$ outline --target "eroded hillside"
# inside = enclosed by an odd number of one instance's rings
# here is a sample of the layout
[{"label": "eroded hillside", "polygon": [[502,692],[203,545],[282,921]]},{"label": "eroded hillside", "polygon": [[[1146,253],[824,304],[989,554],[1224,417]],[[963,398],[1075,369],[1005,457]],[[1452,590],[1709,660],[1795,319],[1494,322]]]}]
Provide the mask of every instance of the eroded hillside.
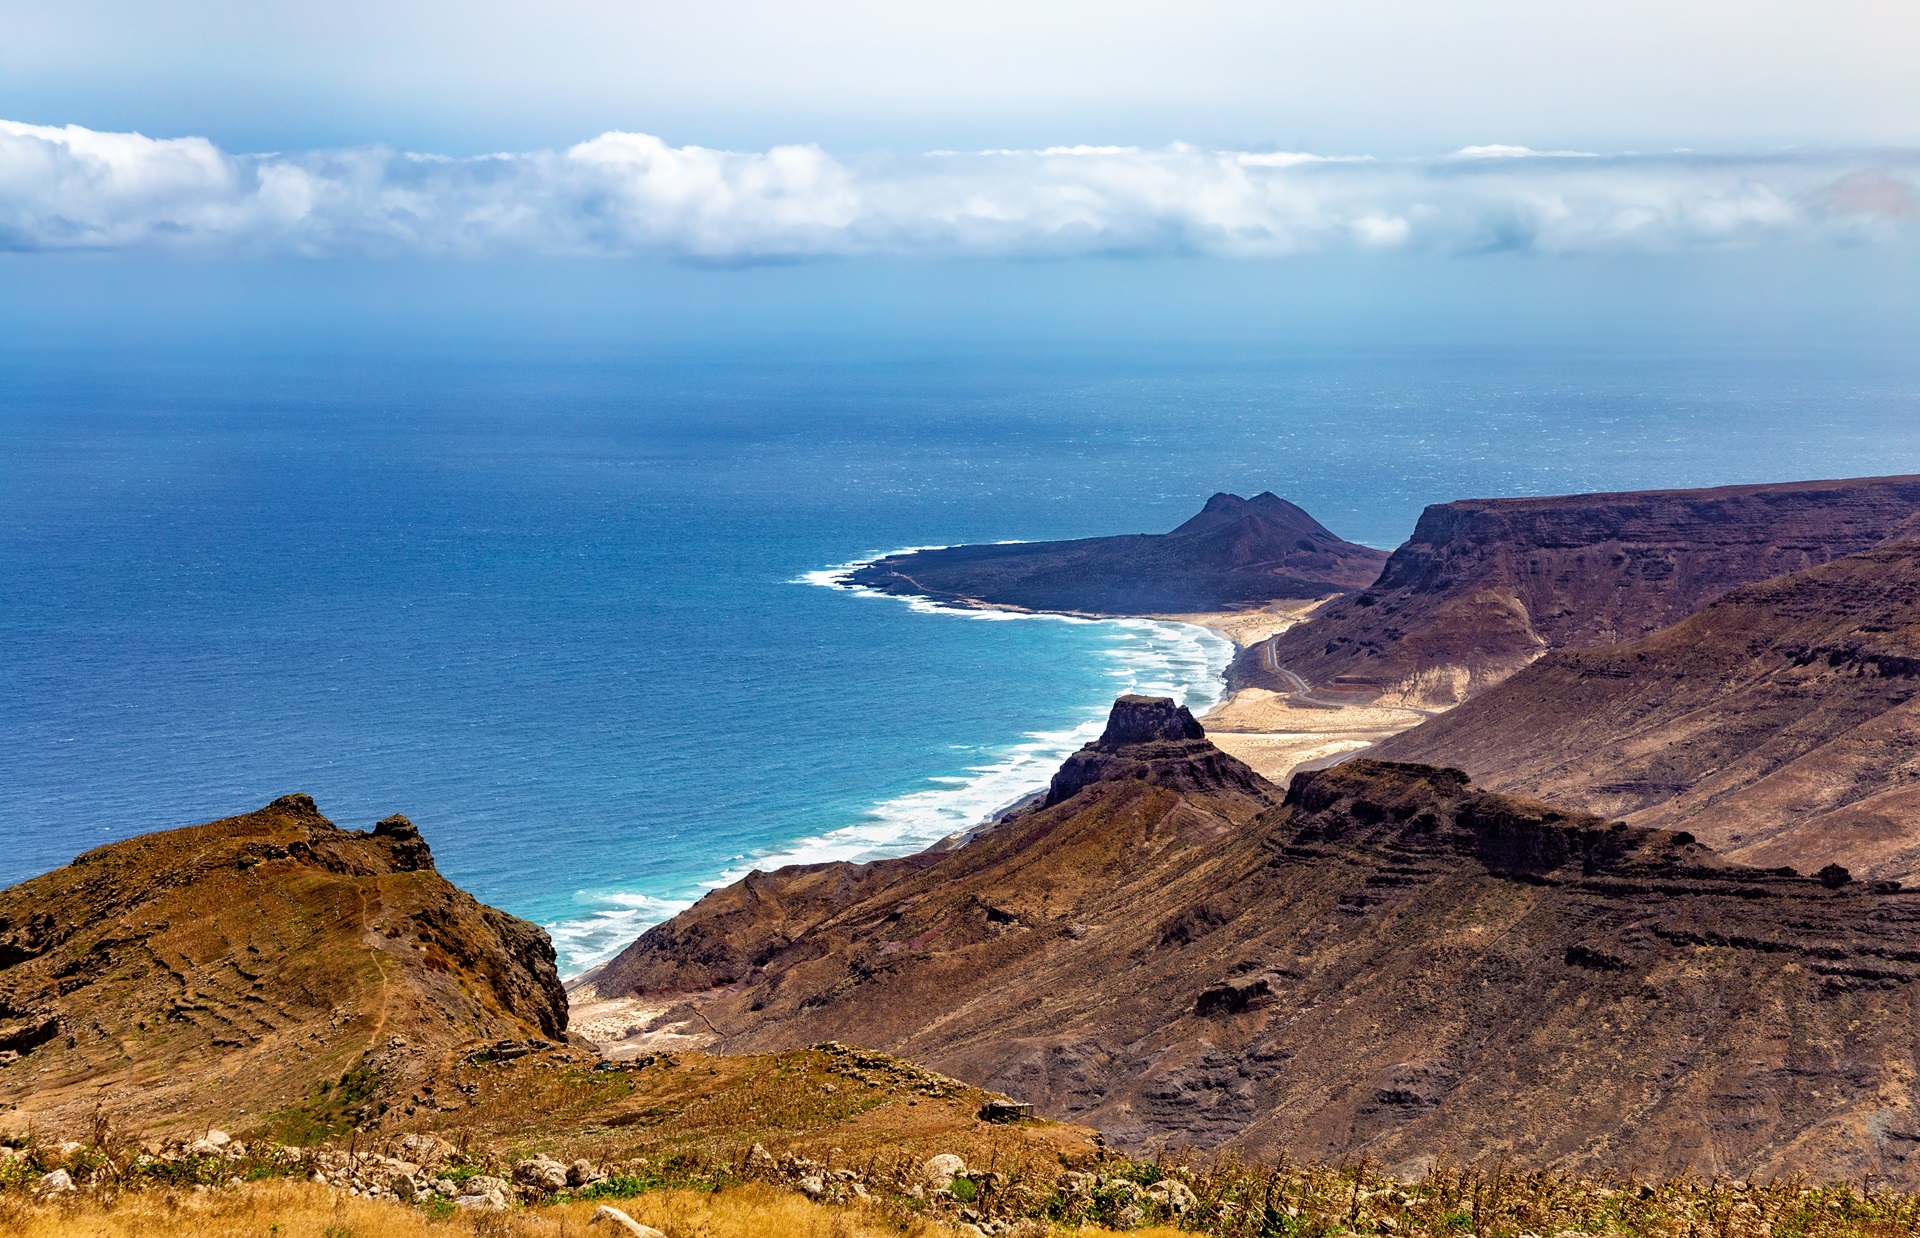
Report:
[{"label": "eroded hillside", "polygon": [[1920,980],[1920,895],[1731,865],[1686,835],[1639,828],[1478,789],[1456,770],[1362,761],[1298,778],[1286,799],[1191,732],[1175,710],[1120,703],[1107,735],[1062,771],[1061,795],[960,850],[870,865],[826,865],[752,876],[643,936],[601,980],[682,1002],[671,1018],[704,1023],[717,1050],[772,1049],[833,1036],[899,1053],[1134,1143],[1155,1139],[1315,1158],[1368,1156],[1411,1167],[1430,1157],[1595,1169],[1916,1177],[1920,1126],[1912,1072],[1915,981]]}]

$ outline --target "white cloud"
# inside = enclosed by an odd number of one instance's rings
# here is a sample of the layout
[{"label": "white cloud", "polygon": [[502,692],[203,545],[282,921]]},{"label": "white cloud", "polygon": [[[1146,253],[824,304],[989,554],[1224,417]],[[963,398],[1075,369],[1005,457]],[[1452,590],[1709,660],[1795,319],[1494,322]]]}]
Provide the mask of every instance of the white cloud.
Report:
[{"label": "white cloud", "polygon": [[492,255],[662,253],[721,260],[885,253],[1055,255],[1178,251],[1258,258],[1342,248],[1573,252],[1658,251],[1782,239],[1851,242],[1909,238],[1920,223],[1920,151],[1793,153],[1770,156],[1599,156],[1482,145],[1432,159],[1330,158],[1302,153],[1090,146],[840,159],[811,144],[744,153],[669,144],[649,134],[610,132],[564,150],[455,159],[369,148],[296,154],[232,155],[199,138],[169,139],[0,122],[0,248],[18,250],[167,248],[229,253]]}]

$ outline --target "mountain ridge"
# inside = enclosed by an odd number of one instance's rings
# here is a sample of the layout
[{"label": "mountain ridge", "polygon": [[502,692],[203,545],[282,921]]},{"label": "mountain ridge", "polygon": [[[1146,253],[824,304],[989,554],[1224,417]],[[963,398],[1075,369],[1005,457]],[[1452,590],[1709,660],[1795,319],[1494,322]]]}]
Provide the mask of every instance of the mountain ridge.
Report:
[{"label": "mountain ridge", "polygon": [[1540,656],[1558,649],[1595,647],[1636,639],[1687,616],[1728,590],[1871,548],[1906,529],[1920,510],[1920,475],[1667,490],[1454,501],[1430,506],[1369,587],[1326,604],[1310,620],[1240,653],[1232,667],[1235,684],[1293,692],[1303,680],[1321,697],[1427,709],[1451,707],[1500,682]]},{"label": "mountain ridge", "polygon": [[1623,817],[1630,822],[1688,830],[1746,863],[1813,870],[1836,861],[1863,876],[1912,880],[1920,874],[1920,834],[1911,825],[1920,800],[1920,596],[1920,542],[1905,540],[1731,591],[1683,621],[1635,642],[1549,655],[1468,703],[1383,743],[1381,757],[1458,764],[1493,788],[1526,789],[1551,803]]}]

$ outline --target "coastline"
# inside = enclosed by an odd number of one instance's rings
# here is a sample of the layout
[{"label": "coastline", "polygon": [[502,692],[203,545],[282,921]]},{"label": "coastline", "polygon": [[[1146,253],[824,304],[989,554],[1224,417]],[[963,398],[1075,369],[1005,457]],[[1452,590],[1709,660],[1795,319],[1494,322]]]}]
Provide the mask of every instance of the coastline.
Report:
[{"label": "coastline", "polygon": [[[1224,697],[1198,719],[1213,743],[1283,788],[1296,771],[1324,768],[1350,758],[1427,719],[1429,713],[1405,708],[1335,704],[1312,699],[1306,692],[1284,693],[1253,687],[1234,688],[1230,684]],[[1233,642],[1237,651],[1255,646],[1305,621],[1329,599],[1306,602],[1275,601],[1255,610],[1146,617],[1201,626]]]},{"label": "coastline", "polygon": [[1105,628],[1087,665],[1111,684],[1083,716],[1051,730],[1025,730],[1006,742],[979,749],[962,765],[934,771],[901,793],[867,801],[826,830],[785,839],[746,854],[716,855],[707,875],[668,896],[634,891],[596,892],[590,910],[545,922],[558,943],[563,943],[563,974],[570,986],[588,984],[595,969],[653,925],[672,917],[709,891],[727,886],[753,870],[832,862],[863,862],[956,845],[1044,789],[1062,761],[1099,734],[1113,696],[1128,690],[1183,696],[1197,714],[1217,705],[1226,692],[1221,672],[1234,649],[1232,639],[1211,626],[1142,615],[1086,615],[969,604],[873,590],[848,581],[850,574],[878,556],[802,573],[789,581],[895,601],[916,613],[979,621],[1033,620]]},{"label": "coastline", "polygon": [[[1353,705],[1317,700],[1306,691],[1281,693],[1259,688],[1235,688],[1229,679],[1219,700],[1197,717],[1215,744],[1282,787],[1298,770],[1323,768],[1347,759],[1427,719],[1433,712],[1394,707]],[[1230,642],[1238,653],[1306,621],[1337,594],[1307,601],[1275,600],[1257,608],[1218,612],[1119,614],[1063,610],[1041,610],[965,597],[933,597],[909,593],[894,593],[853,582],[853,572],[882,559],[936,547],[910,547],[803,574],[798,582],[843,589],[868,596],[895,598],[922,612],[978,612],[1090,622],[1107,622],[1131,619],[1184,624],[1205,629]]]}]

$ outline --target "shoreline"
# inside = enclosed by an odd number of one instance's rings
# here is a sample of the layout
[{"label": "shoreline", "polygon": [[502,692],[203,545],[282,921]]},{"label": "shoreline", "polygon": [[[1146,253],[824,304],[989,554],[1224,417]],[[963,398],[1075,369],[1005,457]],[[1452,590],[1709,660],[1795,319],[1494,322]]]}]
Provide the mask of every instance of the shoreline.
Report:
[{"label": "shoreline", "polygon": [[[592,912],[547,923],[555,936],[576,926],[592,924],[599,941],[573,934],[565,981],[571,987],[587,982],[597,969],[654,924],[667,920],[708,892],[736,882],[752,870],[841,861],[860,862],[958,846],[1044,790],[1063,759],[1098,735],[1106,713],[1105,706],[1063,731],[1023,733],[1003,750],[995,749],[955,775],[932,776],[899,795],[870,801],[855,815],[825,831],[786,840],[750,855],[722,859],[682,900],[654,896],[650,915],[628,906],[596,906]],[[851,582],[848,577],[870,558],[801,573],[790,582],[897,601],[917,613],[976,618],[1035,619],[1086,625],[1101,623],[1134,627],[1134,637],[1111,637],[1114,653],[1140,639],[1148,652],[1199,645],[1209,669],[1222,657],[1216,639],[1201,638],[1195,627],[1233,646],[1231,639],[1210,626],[1146,615],[1097,615],[1031,610],[884,592]],[[1168,679],[1176,696],[1202,688],[1215,705],[1226,698],[1224,680],[1177,656]],[[610,935],[607,931],[617,919],[621,931]]]},{"label": "shoreline", "polygon": [[[1233,688],[1230,678],[1212,707],[1198,717],[1210,741],[1283,789],[1294,772],[1337,764],[1422,721],[1427,716],[1413,710],[1319,703],[1294,705],[1289,695],[1260,688]],[[713,1028],[700,1026],[673,1000],[605,997],[594,982],[606,962],[604,958],[564,981],[577,1027],[605,1057],[620,1059],[656,1052],[698,1048],[719,1038]],[[1237,653],[1305,621],[1329,599],[1272,602],[1255,609],[1219,612],[1118,615],[1033,610],[966,599],[953,601],[887,593],[847,584],[842,567],[807,582],[954,611],[997,611],[1016,615],[1108,622],[1131,620],[1180,624],[1203,629],[1229,642]],[[967,828],[916,848],[920,851],[959,847],[1035,794],[1031,792],[998,808]]]},{"label": "shoreline", "polygon": [[[1296,771],[1324,768],[1342,762],[1427,719],[1428,712],[1392,707],[1332,704],[1328,702],[1293,703],[1296,697],[1305,698],[1306,692],[1284,693],[1253,687],[1234,688],[1230,681],[1225,696],[1198,719],[1212,742],[1282,788]],[[1272,602],[1253,610],[1184,614],[1159,614],[1140,617],[1187,623],[1207,629],[1233,642],[1237,650],[1247,649],[1306,621],[1330,598],[1303,602]]]}]

